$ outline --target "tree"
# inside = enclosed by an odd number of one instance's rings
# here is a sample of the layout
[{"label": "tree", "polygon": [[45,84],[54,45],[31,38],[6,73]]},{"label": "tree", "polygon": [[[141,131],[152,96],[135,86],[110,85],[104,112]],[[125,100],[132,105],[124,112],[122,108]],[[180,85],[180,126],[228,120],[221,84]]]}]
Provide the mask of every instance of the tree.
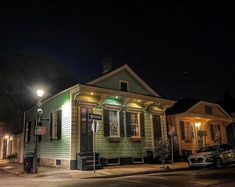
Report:
[{"label": "tree", "polygon": [[164,138],[161,138],[155,142],[155,152],[156,158],[160,158],[159,159],[162,163],[164,167],[164,165],[165,161],[169,155],[170,154],[169,145],[170,145],[168,139]]},{"label": "tree", "polygon": [[35,105],[36,98],[35,93],[35,87],[39,85],[49,85],[47,88],[47,97],[57,92],[70,86],[76,82],[71,79],[69,72],[64,65],[49,58],[45,56],[38,55],[20,54],[9,54],[7,55],[1,55],[0,58],[1,67],[0,72],[0,95],[1,93],[0,102],[0,121],[6,121],[9,125],[9,130],[14,133],[22,132],[23,128],[24,116],[23,117],[24,111]]}]

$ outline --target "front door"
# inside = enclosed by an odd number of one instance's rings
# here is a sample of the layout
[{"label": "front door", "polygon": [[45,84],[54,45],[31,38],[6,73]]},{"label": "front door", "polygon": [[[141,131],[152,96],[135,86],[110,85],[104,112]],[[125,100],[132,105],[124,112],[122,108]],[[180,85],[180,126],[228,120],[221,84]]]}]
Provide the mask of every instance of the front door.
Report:
[{"label": "front door", "polygon": [[92,152],[93,150],[93,135],[91,127],[92,125],[92,120],[90,119],[88,114],[91,113],[92,113],[92,108],[82,107],[81,106],[80,115],[80,148],[80,152]]}]

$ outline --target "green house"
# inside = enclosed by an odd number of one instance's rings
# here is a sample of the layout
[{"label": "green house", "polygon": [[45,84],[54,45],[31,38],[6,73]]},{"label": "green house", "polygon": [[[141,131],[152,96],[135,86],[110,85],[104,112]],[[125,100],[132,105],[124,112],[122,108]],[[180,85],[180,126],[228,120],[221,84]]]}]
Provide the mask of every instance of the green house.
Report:
[{"label": "green house", "polygon": [[[152,89],[127,65],[124,65],[103,75],[96,79],[85,84],[78,84],[53,96],[42,102],[43,113],[41,117],[48,120],[42,121],[41,125],[46,127],[46,135],[39,136],[38,151],[38,156],[40,164],[61,167],[69,169],[76,169],[87,170],[92,168],[93,143],[96,149],[96,162],[97,166],[142,163],[147,161],[147,157],[154,151],[154,144],[155,140],[161,137],[167,137],[167,132],[165,110],[173,105],[174,101],[164,99]],[[24,131],[25,145],[25,154],[34,150],[35,142],[36,107],[25,112],[25,127]],[[94,121],[90,118],[90,114],[99,114],[103,119]],[[95,144],[94,143],[92,127],[95,122],[98,127],[95,136]]]}]

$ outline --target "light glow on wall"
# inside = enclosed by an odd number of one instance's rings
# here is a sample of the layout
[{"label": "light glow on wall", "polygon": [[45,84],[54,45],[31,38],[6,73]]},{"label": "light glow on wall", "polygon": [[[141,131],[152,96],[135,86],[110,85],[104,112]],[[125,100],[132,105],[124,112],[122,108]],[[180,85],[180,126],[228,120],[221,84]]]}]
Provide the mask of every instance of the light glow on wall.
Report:
[{"label": "light glow on wall", "polygon": [[62,110],[64,117],[70,116],[71,110],[71,108],[70,101],[65,101],[65,102],[62,106]]},{"label": "light glow on wall", "polygon": [[196,122],[195,125],[195,127],[200,128],[201,124],[201,122]]}]

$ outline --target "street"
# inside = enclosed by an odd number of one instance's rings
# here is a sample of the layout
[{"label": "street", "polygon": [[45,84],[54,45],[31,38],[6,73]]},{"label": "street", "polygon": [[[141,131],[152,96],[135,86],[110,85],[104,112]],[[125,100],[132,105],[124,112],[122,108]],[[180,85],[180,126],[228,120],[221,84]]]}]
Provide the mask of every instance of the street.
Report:
[{"label": "street", "polygon": [[184,171],[172,172],[138,175],[124,177],[110,178],[105,179],[99,178],[79,179],[73,178],[70,176],[52,176],[36,177],[28,176],[26,177],[18,176],[0,171],[0,186],[6,186],[4,187],[12,186],[16,187],[25,186],[41,186],[50,187],[54,186],[73,187],[71,186],[88,187],[93,186],[97,187],[101,186],[112,187],[120,186],[131,187],[146,187],[147,185],[152,186],[160,187],[181,186],[179,187],[188,186],[224,186],[228,187],[231,186],[235,186],[235,177],[234,179],[235,171],[235,166],[229,167],[217,170],[211,169],[203,169]]}]

